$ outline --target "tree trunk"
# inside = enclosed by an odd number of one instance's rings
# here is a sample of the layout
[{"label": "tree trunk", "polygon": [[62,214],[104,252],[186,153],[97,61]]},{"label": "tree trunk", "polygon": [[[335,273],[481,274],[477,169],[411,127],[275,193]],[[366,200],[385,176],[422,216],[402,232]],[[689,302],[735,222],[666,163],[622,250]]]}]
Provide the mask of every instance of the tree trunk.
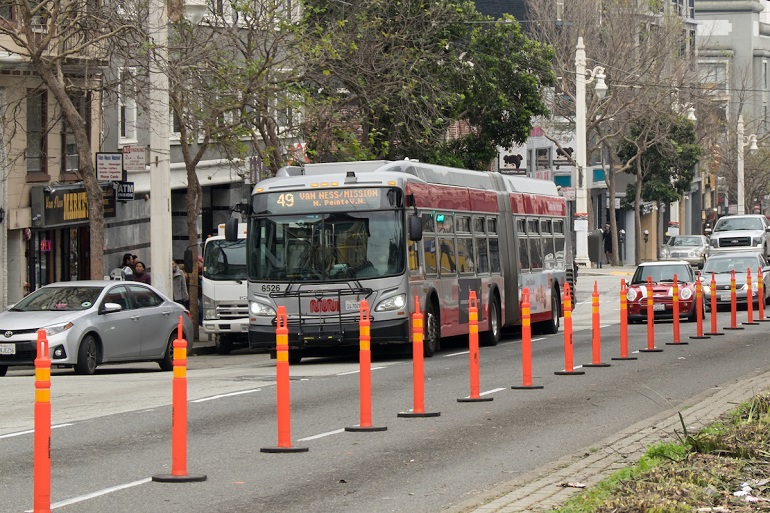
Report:
[{"label": "tree trunk", "polygon": [[641,161],[637,159],[636,166],[637,170],[636,175],[634,203],[635,209],[634,215],[635,221],[635,230],[636,234],[635,238],[636,242],[636,249],[635,253],[637,266],[642,262],[642,244],[644,244],[643,236],[641,228],[641,204],[642,182],[642,168]]},{"label": "tree trunk", "polygon": [[33,59],[33,64],[41,79],[51,92],[62,110],[65,120],[72,131],[76,142],[79,160],[79,168],[82,175],[87,197],[90,232],[90,243],[89,254],[85,256],[90,263],[90,279],[102,279],[105,273],[104,264],[104,216],[103,193],[98,183],[94,166],[91,145],[86,128],[86,124],[76,109],[67,93],[64,83],[56,76],[45,62]]}]

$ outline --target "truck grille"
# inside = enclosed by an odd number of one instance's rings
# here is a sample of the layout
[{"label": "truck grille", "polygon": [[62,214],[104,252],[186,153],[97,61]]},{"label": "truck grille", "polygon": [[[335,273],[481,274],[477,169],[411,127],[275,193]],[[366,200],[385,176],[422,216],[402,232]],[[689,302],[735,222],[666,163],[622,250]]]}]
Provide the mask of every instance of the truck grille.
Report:
[{"label": "truck grille", "polygon": [[746,247],[751,246],[751,237],[725,237],[719,239],[719,248],[740,247]]},{"label": "truck grille", "polygon": [[249,316],[247,303],[235,303],[233,304],[218,304],[216,310],[218,319],[241,319]]}]

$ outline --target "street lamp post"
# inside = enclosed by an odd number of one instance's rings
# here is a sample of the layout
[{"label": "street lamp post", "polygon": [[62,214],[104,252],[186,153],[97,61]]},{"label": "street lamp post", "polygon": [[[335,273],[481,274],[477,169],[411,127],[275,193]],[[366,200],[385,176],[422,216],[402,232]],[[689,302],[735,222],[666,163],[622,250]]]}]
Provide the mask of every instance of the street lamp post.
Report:
[{"label": "street lamp post", "polygon": [[758,150],[757,143],[757,138],[755,134],[752,134],[747,137],[744,136],[744,123],[742,115],[739,115],[737,126],[737,214],[745,214],[745,207],[744,192],[745,188],[744,167],[744,147],[749,145],[749,152],[754,153]]},{"label": "street lamp post", "polygon": [[[173,257],[172,244],[170,153],[170,137],[169,78],[159,65],[168,61],[168,27],[169,19],[166,0],[150,0],[148,24],[151,40],[154,44],[155,55],[149,61],[150,99],[149,113],[150,139],[150,172],[151,244],[150,255],[152,270],[152,285],[173,298],[171,261]],[[201,20],[207,9],[205,0],[188,0],[183,2],[185,18],[195,25]]]},{"label": "street lamp post", "polygon": [[576,49],[576,147],[576,209],[575,213],[576,251],[575,261],[579,266],[587,267],[591,264],[588,254],[588,195],[587,180],[585,175],[587,160],[586,93],[586,85],[592,82],[596,78],[595,92],[600,99],[605,96],[607,88],[603,67],[599,66],[587,71],[591,76],[586,79],[586,60],[585,47],[582,37],[579,37]]}]

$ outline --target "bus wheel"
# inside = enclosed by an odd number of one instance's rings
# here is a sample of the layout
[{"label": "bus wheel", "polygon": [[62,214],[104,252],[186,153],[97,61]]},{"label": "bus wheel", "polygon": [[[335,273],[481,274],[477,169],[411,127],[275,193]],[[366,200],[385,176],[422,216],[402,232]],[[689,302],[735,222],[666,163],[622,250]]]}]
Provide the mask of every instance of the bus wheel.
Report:
[{"label": "bus wheel", "polygon": [[496,346],[500,340],[501,332],[501,319],[499,301],[495,296],[489,304],[489,314],[490,330],[481,333],[480,341],[482,346]]},{"label": "bus wheel", "polygon": [[542,333],[547,334],[557,334],[560,325],[559,308],[559,299],[556,290],[552,291],[551,304],[551,319],[542,322]]},{"label": "bus wheel", "polygon": [[440,328],[439,319],[436,313],[435,307],[433,303],[429,302],[425,313],[424,326],[424,332],[423,349],[425,357],[431,357],[439,350],[440,342]]}]

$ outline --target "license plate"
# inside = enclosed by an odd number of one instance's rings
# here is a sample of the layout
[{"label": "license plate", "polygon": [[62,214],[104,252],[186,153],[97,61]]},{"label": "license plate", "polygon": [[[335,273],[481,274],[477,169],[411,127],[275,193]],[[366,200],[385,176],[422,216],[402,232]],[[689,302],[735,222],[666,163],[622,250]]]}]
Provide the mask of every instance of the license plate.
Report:
[{"label": "license plate", "polygon": [[720,296],[720,301],[731,301],[731,295],[729,294],[724,294]]},{"label": "license plate", "polygon": [[665,305],[663,304],[657,303],[659,304],[653,304],[653,310],[656,311],[664,311],[665,309]]},{"label": "license plate", "polygon": [[14,344],[0,344],[0,355],[15,355],[16,353],[16,345]]}]

